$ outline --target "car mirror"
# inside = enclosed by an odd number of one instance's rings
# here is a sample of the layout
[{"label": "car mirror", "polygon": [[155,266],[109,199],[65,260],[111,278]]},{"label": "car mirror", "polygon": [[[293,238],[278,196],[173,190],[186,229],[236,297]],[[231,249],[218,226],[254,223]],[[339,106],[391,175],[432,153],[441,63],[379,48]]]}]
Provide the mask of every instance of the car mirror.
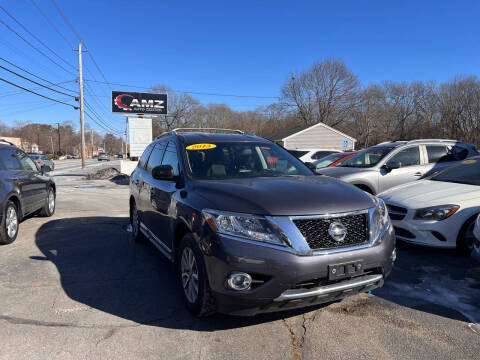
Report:
[{"label": "car mirror", "polygon": [[175,176],[174,177],[173,169],[171,165],[161,165],[154,167],[152,170],[152,177],[157,180],[165,180],[170,181],[174,180]]},{"label": "car mirror", "polygon": [[42,173],[46,173],[50,171],[50,167],[45,165],[42,165],[40,169],[41,174]]},{"label": "car mirror", "polygon": [[391,170],[397,169],[401,167],[401,162],[397,161],[389,161],[384,167],[387,172],[393,171]]}]

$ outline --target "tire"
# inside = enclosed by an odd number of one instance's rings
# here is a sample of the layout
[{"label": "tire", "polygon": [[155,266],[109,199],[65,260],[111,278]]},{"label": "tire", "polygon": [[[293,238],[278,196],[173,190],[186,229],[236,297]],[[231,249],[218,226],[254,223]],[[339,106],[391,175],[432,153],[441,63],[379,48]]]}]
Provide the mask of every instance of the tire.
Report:
[{"label": "tire", "polygon": [[132,233],[134,240],[138,243],[142,243],[146,242],[146,238],[140,230],[140,220],[135,201],[132,201],[130,207],[130,222],[132,229]]},{"label": "tire", "polygon": [[0,245],[5,245],[14,242],[18,234],[19,222],[18,210],[15,204],[11,201],[7,201],[4,213],[0,225]]},{"label": "tire", "polygon": [[457,247],[456,249],[459,254],[463,256],[470,256],[473,250],[473,246],[475,239],[473,234],[473,230],[475,222],[477,215],[476,215],[469,218],[462,227],[457,238]]},{"label": "tire", "polygon": [[186,234],[181,241],[177,260],[178,271],[182,293],[187,308],[195,317],[205,317],[215,313],[215,303],[209,287],[207,274],[202,254],[196,242],[191,234]]},{"label": "tire", "polygon": [[56,195],[54,190],[51,186],[47,191],[47,195],[46,202],[43,208],[40,209],[39,215],[45,217],[49,217],[53,215],[55,211],[56,203]]}]

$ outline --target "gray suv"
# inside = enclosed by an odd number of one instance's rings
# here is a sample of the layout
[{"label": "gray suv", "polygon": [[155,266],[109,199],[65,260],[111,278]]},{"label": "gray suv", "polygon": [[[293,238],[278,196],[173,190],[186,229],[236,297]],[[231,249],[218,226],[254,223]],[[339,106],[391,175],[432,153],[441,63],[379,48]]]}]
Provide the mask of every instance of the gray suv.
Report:
[{"label": "gray suv", "polygon": [[474,145],[454,140],[432,139],[418,139],[420,140],[386,142],[366,149],[343,162],[340,166],[319,170],[322,175],[334,177],[354,185],[372,194],[378,194],[390,188],[428,176],[456,162],[471,156],[479,155]]},{"label": "gray suv", "polygon": [[396,253],[394,232],[383,201],[343,182],[325,176],[317,176],[303,163],[277,144],[266,139],[236,131],[232,134],[222,133],[208,133],[207,129],[177,129],[160,136],[146,148],[130,178],[130,218],[135,241],[147,239],[174,265],[183,289],[182,293],[186,306],[194,315],[204,316],[216,311],[224,313],[247,315],[309,306],[338,300],[344,297],[379,287],[391,272]]}]

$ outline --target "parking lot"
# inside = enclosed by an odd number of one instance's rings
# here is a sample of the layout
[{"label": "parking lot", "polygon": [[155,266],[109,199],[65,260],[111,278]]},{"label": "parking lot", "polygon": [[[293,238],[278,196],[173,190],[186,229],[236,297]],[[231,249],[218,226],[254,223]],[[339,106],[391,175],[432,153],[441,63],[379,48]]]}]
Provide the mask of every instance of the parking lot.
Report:
[{"label": "parking lot", "polygon": [[[195,358],[203,359],[218,358],[368,359],[443,358],[477,359],[480,351],[480,336],[475,323],[480,323],[480,266],[471,259],[459,257],[452,251],[442,251],[398,244],[398,256],[393,273],[383,287],[370,294],[361,294],[330,305],[252,317],[236,317],[220,315],[201,319],[194,318],[184,309],[179,286],[173,277],[171,267],[151,244],[137,244],[132,240],[128,218],[128,186],[116,184],[108,180],[86,180],[76,161],[57,166],[55,174],[57,186],[57,210],[52,218],[31,217],[22,223],[17,241],[0,249],[0,329],[0,358],[19,359],[52,358],[72,359]],[[118,164],[90,162],[87,171]]]}]

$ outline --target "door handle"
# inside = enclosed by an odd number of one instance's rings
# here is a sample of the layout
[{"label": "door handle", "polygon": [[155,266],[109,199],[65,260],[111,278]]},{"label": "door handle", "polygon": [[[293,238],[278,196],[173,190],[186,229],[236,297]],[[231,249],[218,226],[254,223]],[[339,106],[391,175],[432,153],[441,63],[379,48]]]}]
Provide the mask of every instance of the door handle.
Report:
[{"label": "door handle", "polygon": [[418,173],[414,173],[414,176],[418,176],[416,177],[421,176],[422,176],[422,173],[420,172],[416,172]]}]

